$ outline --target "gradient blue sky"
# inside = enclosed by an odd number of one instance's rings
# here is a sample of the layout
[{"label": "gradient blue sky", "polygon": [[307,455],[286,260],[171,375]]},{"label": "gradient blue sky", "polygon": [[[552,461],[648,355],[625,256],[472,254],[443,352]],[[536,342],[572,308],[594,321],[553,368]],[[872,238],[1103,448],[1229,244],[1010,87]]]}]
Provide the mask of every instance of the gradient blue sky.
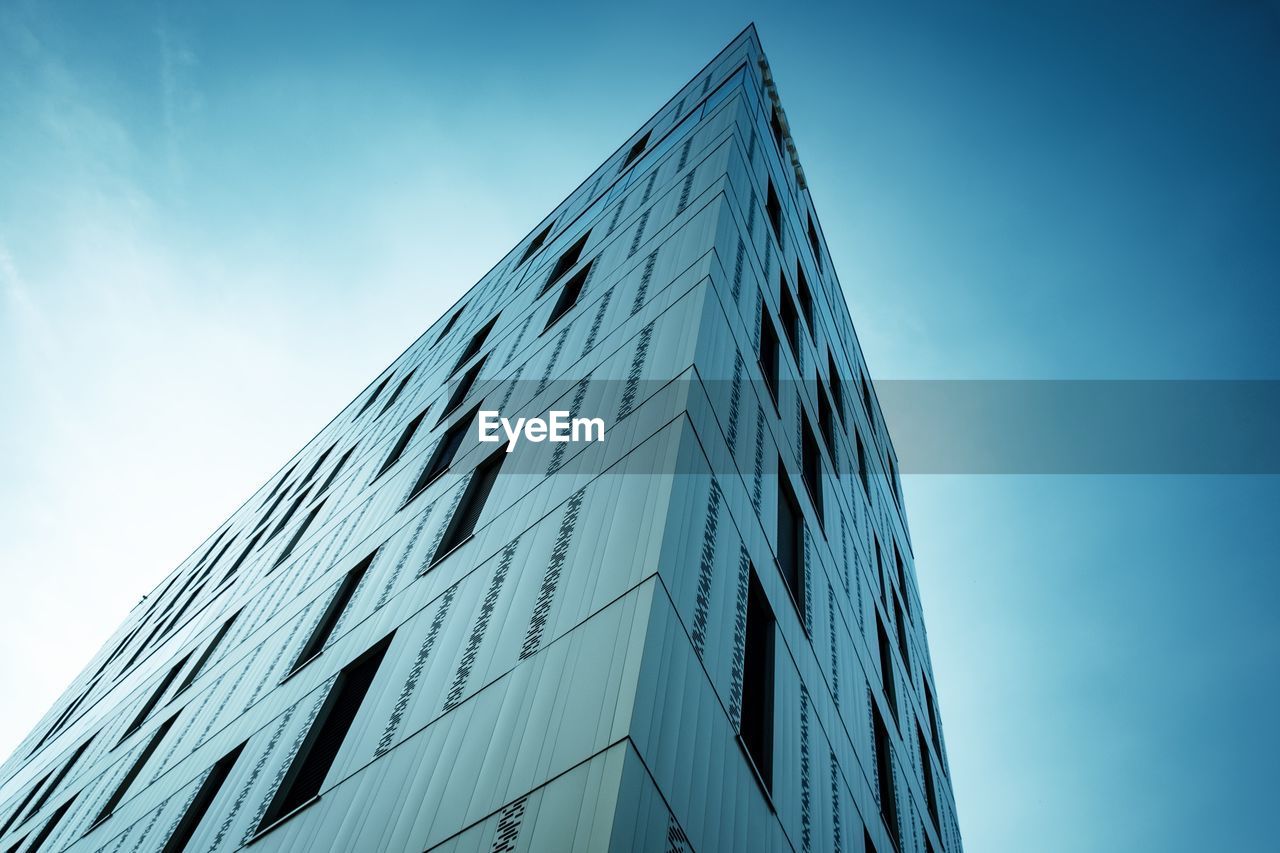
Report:
[{"label": "gradient blue sky", "polygon": [[[0,18],[0,563],[5,605],[0,634],[0,752],[10,750],[138,599],[750,19],[759,25],[871,369],[877,378],[1280,378],[1275,331],[1280,248],[1280,14],[1271,2],[899,4],[719,4],[395,6],[315,2],[264,10],[259,3],[43,3],[1,0]],[[969,851],[1193,851],[1255,848],[1270,836],[1277,762],[1279,482],[1275,477],[914,476],[904,482],[963,835]]]}]

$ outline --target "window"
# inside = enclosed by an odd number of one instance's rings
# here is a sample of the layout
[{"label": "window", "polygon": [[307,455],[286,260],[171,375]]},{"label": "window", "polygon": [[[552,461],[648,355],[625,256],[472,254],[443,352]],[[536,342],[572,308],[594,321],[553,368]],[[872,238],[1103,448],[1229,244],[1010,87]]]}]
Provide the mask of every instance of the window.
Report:
[{"label": "window", "polygon": [[410,370],[396,387],[382,408],[379,413],[379,417],[387,412],[394,404],[414,375],[415,370]]},{"label": "window", "polygon": [[781,221],[782,213],[780,201],[771,181],[768,183],[768,189],[766,209],[767,218],[779,243],[781,243]]},{"label": "window", "polygon": [[937,752],[941,757],[942,751],[934,699],[928,681],[924,680],[924,691],[927,715],[930,726],[930,732],[932,741]]},{"label": "window", "polygon": [[821,272],[821,242],[812,217],[810,214],[808,217],[808,236],[812,249],[816,264]]},{"label": "window", "polygon": [[762,308],[760,323],[761,327],[760,362],[766,386],[775,405],[778,403],[779,378],[779,343],[776,330],[766,308]]},{"label": "window", "polygon": [[911,658],[909,652],[909,644],[906,629],[906,625],[903,615],[902,609],[897,596],[893,596],[893,601],[895,613],[896,627],[896,632],[900,654],[903,660],[906,670],[909,676],[911,672]]},{"label": "window", "polygon": [[[393,375],[389,374],[381,380],[356,413],[355,417],[358,418],[373,405]],[[288,473],[279,481],[282,483],[288,478]],[[280,484],[277,484],[277,490]]]},{"label": "window", "polygon": [[6,820],[4,824],[0,829],[0,836],[8,832],[10,828],[15,825],[21,825],[17,819],[21,815],[40,789],[41,789],[50,776],[46,775],[29,791],[18,807]]},{"label": "window", "polygon": [[425,408],[407,424],[378,472],[378,478],[397,463],[412,440],[427,411]]},{"label": "window", "polygon": [[540,291],[539,296],[544,294],[566,273],[578,262],[589,238],[589,231],[561,254],[550,275]]},{"label": "window", "polygon": [[405,502],[409,503],[449,468],[453,461],[469,427],[475,418],[477,410],[473,410],[460,418],[446,431],[435,448],[427,464],[416,481]]},{"label": "window", "polygon": [[801,265],[797,261],[797,293],[801,311],[811,335],[815,334],[814,306],[812,293]]},{"label": "window", "polygon": [[288,674],[291,675],[319,654],[327,644],[331,634],[339,619],[349,603],[376,555],[376,550],[346,573],[340,582],[337,590],[311,634],[295,659]]},{"label": "window", "polygon": [[286,527],[294,515],[301,507],[307,498],[309,493],[308,490],[303,490],[295,499],[286,512],[268,536],[263,544],[266,545]]},{"label": "window", "polygon": [[777,544],[779,568],[803,621],[804,605],[804,523],[799,504],[790,483],[781,459],[778,459],[779,498],[778,503]]},{"label": "window", "polygon": [[779,317],[785,334],[794,357],[799,365],[799,323],[796,308],[784,278],[779,276]]},{"label": "window", "polygon": [[324,504],[323,499],[311,509],[306,518],[299,525],[293,536],[282,551],[271,568],[277,568],[287,560],[296,546],[301,540],[309,528],[316,520]]},{"label": "window", "polygon": [[388,636],[343,669],[335,681],[302,745],[290,766],[258,825],[259,833],[317,796],[347,734],[375,676],[391,640]]},{"label": "window", "polygon": [[807,415],[802,414],[803,430],[801,441],[802,458],[801,472],[803,481],[816,510],[816,514],[821,525],[823,517],[822,461],[818,443]]},{"label": "window", "polygon": [[872,840],[868,829],[864,825],[864,853],[878,853]]},{"label": "window", "polygon": [[461,544],[472,535],[507,454],[506,449],[502,448],[492,454],[477,466],[468,483],[457,508],[431,561],[432,566]]},{"label": "window", "polygon": [[453,313],[433,343],[433,347],[439,344],[447,336],[461,316],[465,309],[465,305]]},{"label": "window", "polygon": [[766,790],[772,792],[772,764],[774,720],[775,618],[753,567],[750,572],[747,607],[740,732],[741,741]]},{"label": "window", "polygon": [[898,712],[896,690],[896,683],[889,640],[882,621],[877,612],[877,630],[879,661],[884,689],[889,706],[895,720],[898,720]]},{"label": "window", "polygon": [[453,375],[467,362],[479,352],[499,317],[495,316],[475,333],[451,370],[449,376]]},{"label": "window", "polygon": [[239,610],[224,621],[224,622],[199,658],[190,669],[174,695],[180,694],[189,688],[212,658],[214,653],[225,638],[240,614]]},{"label": "window", "polygon": [[260,530],[250,539],[245,548],[237,559],[223,576],[220,585],[225,584],[237,573],[240,567],[252,552],[253,552],[258,541],[264,532]]},{"label": "window", "polygon": [[317,458],[315,462],[305,475],[300,485],[304,486],[310,483],[320,468],[336,446],[336,444],[331,446],[327,449]]},{"label": "window", "polygon": [[162,850],[162,853],[182,853],[195,833],[213,801],[217,796],[244,748],[243,742],[216,762],[185,811]]},{"label": "window", "polygon": [[[70,757],[55,777],[45,786],[42,794],[31,806],[23,819],[27,819],[38,813],[85,752],[95,738],[91,737],[83,742]],[[12,815],[16,817],[21,808]],[[7,825],[4,831],[8,831]]]},{"label": "window", "polygon": [[917,726],[918,744],[923,774],[923,779],[928,810],[933,822],[936,831],[939,824],[939,819],[937,797],[934,785],[933,769],[928,746],[923,730]]},{"label": "window", "polygon": [[833,356],[828,349],[828,366],[830,389],[836,412],[842,423],[845,418],[843,386],[841,377]]},{"label": "window", "polygon": [[343,456],[338,460],[333,469],[317,491],[317,494],[323,494],[332,484],[340,472],[353,454],[354,446],[345,452]]},{"label": "window", "polygon": [[868,500],[870,500],[869,477],[866,461],[866,455],[864,446],[860,432],[855,427],[854,437],[855,437],[858,472],[864,491]]},{"label": "window", "polygon": [[770,127],[776,145],[780,154],[785,153],[785,132],[778,107],[775,105],[771,114]]},{"label": "window", "polygon": [[873,705],[874,748],[876,767],[876,773],[881,811],[891,837],[896,847],[900,846],[895,787],[893,781],[893,766],[889,734],[878,709]]},{"label": "window", "polygon": [[533,238],[526,248],[517,265],[520,266],[537,252],[542,246],[549,235],[554,223],[549,223],[546,227]]},{"label": "window", "polygon": [[870,383],[864,373],[861,377],[861,387],[863,400],[868,422],[874,426],[874,421],[872,400]]},{"label": "window", "polygon": [[27,853],[36,853],[53,832],[75,801],[77,797],[73,796],[61,805],[52,815],[27,848]]},{"label": "window", "polygon": [[545,326],[544,331],[551,328],[577,301],[586,282],[593,262],[588,262],[582,269],[566,282]]},{"label": "window", "polygon": [[151,696],[143,706],[128,727],[118,743],[122,743],[141,727],[151,713],[155,708],[187,661],[189,654],[173,666],[158,684]]},{"label": "window", "polygon": [[95,818],[90,828],[95,827],[110,817],[127,792],[129,788],[160,744],[176,719],[176,714],[161,724],[155,731]]},{"label": "window", "polygon": [[619,171],[624,171],[643,154],[646,149],[651,133],[647,131],[630,149]]},{"label": "window", "polygon": [[446,404],[438,425],[442,422],[465,400],[472,390],[477,379],[487,359],[487,355],[478,361],[462,375],[450,396]]},{"label": "window", "polygon": [[826,445],[834,468],[838,477],[839,470],[835,439],[834,420],[832,408],[827,395],[823,390],[820,382],[817,393],[819,429]]},{"label": "window", "polygon": [[899,587],[904,606],[908,617],[911,616],[907,582],[905,574],[905,564],[899,548],[895,539],[893,544]]}]

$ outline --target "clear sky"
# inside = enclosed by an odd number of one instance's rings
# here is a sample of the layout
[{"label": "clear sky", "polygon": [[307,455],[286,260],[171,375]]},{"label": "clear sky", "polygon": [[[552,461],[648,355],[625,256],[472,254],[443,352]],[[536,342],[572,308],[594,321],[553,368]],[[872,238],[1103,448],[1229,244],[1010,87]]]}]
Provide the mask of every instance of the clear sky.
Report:
[{"label": "clear sky", "polygon": [[[137,601],[750,19],[758,24],[872,372],[878,378],[1280,378],[1276,325],[1280,263],[1280,12],[1274,2],[823,4],[414,4],[415,9],[365,3],[230,4],[2,2],[0,21],[0,601],[0,753],[21,738]],[[1280,638],[1277,616],[1280,484],[1276,476],[907,476],[904,485],[963,835],[970,851],[1193,851],[1255,848],[1273,835]]]}]

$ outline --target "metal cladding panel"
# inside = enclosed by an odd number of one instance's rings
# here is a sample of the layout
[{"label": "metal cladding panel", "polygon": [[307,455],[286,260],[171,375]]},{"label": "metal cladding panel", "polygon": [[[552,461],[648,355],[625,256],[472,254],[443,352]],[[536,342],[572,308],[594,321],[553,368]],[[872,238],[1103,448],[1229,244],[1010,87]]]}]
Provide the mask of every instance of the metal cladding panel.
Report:
[{"label": "metal cladding panel", "polygon": [[[893,450],[879,410],[755,31],[749,27],[718,55],[137,606],[0,771],[0,850],[45,835],[42,850],[160,851],[223,756],[236,756],[192,833],[187,850],[551,851],[640,850],[861,850],[865,831],[881,851],[961,850]],[[387,650],[315,797],[274,821],[268,805],[291,786],[339,673],[388,637]],[[479,441],[468,420],[480,405],[514,418],[562,410],[607,421],[606,441],[522,443],[509,455]],[[798,516],[784,529],[804,531],[791,587],[779,567],[779,478],[798,495]],[[767,660],[747,651],[747,600],[753,572],[768,603]],[[763,741],[748,744],[738,733],[752,696],[772,697]],[[173,722],[107,817],[94,822],[161,724]],[[760,341],[768,323],[781,331],[777,374],[767,382]],[[473,473],[485,460],[501,462],[486,500],[471,502]],[[875,715],[885,721],[888,754],[876,755]],[[750,751],[769,748],[767,785]],[[465,536],[445,537],[456,518],[469,518]]]}]

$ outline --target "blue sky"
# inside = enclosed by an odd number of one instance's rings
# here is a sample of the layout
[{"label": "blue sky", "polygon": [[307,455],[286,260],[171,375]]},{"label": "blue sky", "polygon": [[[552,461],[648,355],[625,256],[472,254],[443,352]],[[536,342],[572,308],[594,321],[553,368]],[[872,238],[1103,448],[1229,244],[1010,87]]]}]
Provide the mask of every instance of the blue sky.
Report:
[{"label": "blue sky", "polygon": [[[0,391],[0,555],[8,614],[0,623],[0,752],[14,745],[142,595],[750,19],[759,27],[872,372],[878,378],[1280,378],[1274,331],[1280,263],[1280,10],[1272,3],[741,4],[400,6],[314,2],[294,5],[153,3],[0,3]],[[1277,479],[1269,476],[912,476],[904,483],[963,833],[970,851],[1095,851],[1240,849],[1269,836],[1277,690]]]}]

